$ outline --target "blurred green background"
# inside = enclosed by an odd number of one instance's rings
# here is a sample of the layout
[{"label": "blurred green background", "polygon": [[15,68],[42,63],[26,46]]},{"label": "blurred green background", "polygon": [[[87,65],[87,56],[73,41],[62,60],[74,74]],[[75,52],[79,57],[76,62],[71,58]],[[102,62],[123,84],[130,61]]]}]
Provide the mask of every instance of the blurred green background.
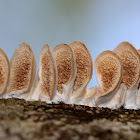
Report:
[{"label": "blurred green background", "polygon": [[[128,41],[133,44],[136,48],[140,48],[140,0],[76,0],[14,0],[0,0],[0,46],[7,54],[10,59],[14,52],[15,48],[17,48],[19,43],[23,41],[27,42],[32,48],[36,56],[37,65],[38,65],[40,52],[44,44],[49,44],[53,49],[57,44],[64,43],[69,43],[75,40],[79,40],[83,42],[88,48],[91,54],[94,61],[98,54],[105,50],[113,50],[117,44],[123,41]],[[93,70],[93,76],[88,86],[91,87],[97,84],[95,73]]]}]

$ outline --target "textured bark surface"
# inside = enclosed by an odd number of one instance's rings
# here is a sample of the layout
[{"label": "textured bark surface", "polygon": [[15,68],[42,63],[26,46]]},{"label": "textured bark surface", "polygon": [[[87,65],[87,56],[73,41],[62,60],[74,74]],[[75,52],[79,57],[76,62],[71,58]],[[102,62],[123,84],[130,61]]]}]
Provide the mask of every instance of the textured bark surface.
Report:
[{"label": "textured bark surface", "polygon": [[15,99],[0,99],[0,140],[35,140],[39,139],[46,140],[87,140],[97,139],[110,140],[127,139],[125,140],[132,139],[140,139],[140,111],[119,109],[119,110],[102,109],[98,108],[93,108],[82,106],[73,105],[57,104],[50,105],[45,103],[37,102],[27,102],[23,100]]}]

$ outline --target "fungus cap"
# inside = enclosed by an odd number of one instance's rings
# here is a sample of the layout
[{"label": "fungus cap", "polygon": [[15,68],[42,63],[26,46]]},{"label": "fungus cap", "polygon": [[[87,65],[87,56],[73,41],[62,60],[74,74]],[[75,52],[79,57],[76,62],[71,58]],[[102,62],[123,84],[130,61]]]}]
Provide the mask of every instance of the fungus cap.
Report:
[{"label": "fungus cap", "polygon": [[11,59],[10,64],[10,77],[9,88],[8,93],[19,90],[26,92],[30,92],[29,91],[33,83],[33,81],[35,77],[36,72],[36,68],[35,57],[33,52],[31,48],[27,43],[23,42],[19,44],[19,48],[16,49]]},{"label": "fungus cap", "polygon": [[[137,49],[138,54],[140,55],[140,49]],[[139,82],[139,86],[140,88],[140,84]]]},{"label": "fungus cap", "polygon": [[84,88],[86,87],[91,79],[93,70],[93,63],[91,55],[88,49],[87,48],[82,42],[78,41],[73,41],[73,42],[69,44],[73,50],[75,54],[76,58],[77,72],[76,78],[75,80],[73,90],[74,88],[73,92],[75,92],[79,89],[83,87]]},{"label": "fungus cap", "polygon": [[50,99],[52,99],[56,91],[57,81],[57,71],[55,61],[51,51],[49,45],[45,44],[41,51],[40,57],[39,72],[39,80],[41,81],[41,85],[40,87],[41,93],[42,93]]},{"label": "fungus cap", "polygon": [[132,88],[135,86],[139,79],[140,71],[140,57],[137,51],[134,47],[133,45],[128,42],[124,41],[125,42],[122,42],[112,51],[118,55],[122,62],[123,68],[123,75],[122,82],[126,85],[127,89],[131,89]]},{"label": "fungus cap", "polygon": [[7,56],[4,51],[0,48],[0,95],[4,93],[6,90],[9,79],[9,75],[10,71],[9,61]]},{"label": "fungus cap", "polygon": [[58,84],[57,89],[59,93],[62,93],[63,91],[63,85],[67,85],[73,78],[75,76],[76,66],[75,59],[75,55],[71,47],[67,44],[58,44],[60,45],[56,45],[56,46],[53,50],[54,57],[56,62],[58,75]]},{"label": "fungus cap", "polygon": [[95,65],[95,70],[97,78],[98,83],[99,83],[104,90],[105,91],[97,94],[102,94],[100,95],[96,95],[100,97],[100,96],[104,96],[108,94],[113,92],[119,85],[121,81],[122,75],[122,65],[121,61],[117,55],[111,51],[107,50],[108,51],[105,51],[99,54],[95,60],[94,67]]}]

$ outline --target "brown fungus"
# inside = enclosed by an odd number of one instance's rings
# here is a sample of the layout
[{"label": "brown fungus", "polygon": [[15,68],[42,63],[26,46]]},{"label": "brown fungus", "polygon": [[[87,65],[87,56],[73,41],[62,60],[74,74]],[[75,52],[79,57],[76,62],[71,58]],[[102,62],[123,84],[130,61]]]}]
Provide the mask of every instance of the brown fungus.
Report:
[{"label": "brown fungus", "polygon": [[57,77],[57,73],[55,61],[51,52],[49,45],[44,45],[44,47],[42,49],[40,56],[39,72],[39,78],[41,82],[40,89],[41,93],[48,97],[50,99],[52,99],[55,93],[56,93]]},{"label": "brown fungus", "polygon": [[114,52],[118,55],[122,62],[123,66],[123,72],[122,83],[126,84],[127,90],[125,101],[124,107],[128,109],[137,109],[137,105],[138,91],[138,87],[140,72],[140,56],[137,51],[134,47],[133,45],[128,42],[124,41],[125,42],[121,42],[113,51]]},{"label": "brown fungus", "polygon": [[105,51],[98,55],[95,61],[95,70],[97,78],[98,83],[103,87],[104,91],[101,95],[98,96],[103,96],[108,94],[112,92],[117,88],[121,81],[122,73],[122,65],[121,61],[118,56],[114,53],[110,51],[106,50],[108,51]]},{"label": "brown fungus", "polygon": [[124,105],[126,93],[126,87],[123,83],[121,84],[122,77],[123,73],[123,69],[121,60],[120,59],[114,52],[107,50],[98,55],[96,59],[95,60],[95,70],[97,78],[98,84],[99,82],[100,86],[96,86],[91,89],[92,92],[93,90],[94,99],[96,106],[101,107],[106,107],[110,108],[115,109],[119,108]]},{"label": "brown fungus", "polygon": [[19,90],[23,91],[24,93],[29,92],[33,83],[35,76],[36,70],[36,66],[34,54],[31,48],[27,43],[23,42],[19,44],[19,48],[16,49],[11,59],[10,64],[10,80],[8,93]]},{"label": "brown fungus", "polygon": [[56,61],[58,76],[58,84],[57,88],[58,92],[62,94],[63,92],[63,85],[65,85],[69,84],[75,75],[76,68],[75,61],[75,56],[73,51],[69,45],[65,44],[61,44],[57,45],[53,50],[53,53]]},{"label": "brown fungus", "polygon": [[76,78],[74,83],[73,92],[76,92],[78,89],[83,88],[83,89],[86,88],[86,87],[91,79],[93,70],[93,64],[91,55],[87,48],[82,42],[78,41],[73,41],[73,42],[69,44],[73,50],[75,54],[76,58],[77,72]]},{"label": "brown fungus", "polygon": [[10,70],[9,61],[7,56],[4,51],[0,48],[0,95],[4,93],[5,92],[6,92],[7,85],[9,80],[9,74]]},{"label": "brown fungus", "polygon": [[[139,79],[138,87],[138,91],[136,99],[136,103],[140,109],[140,81]],[[140,56],[140,49],[137,50],[137,51],[139,54]],[[140,76],[139,77],[140,79]]]},{"label": "brown fungus", "polygon": [[126,85],[127,89],[130,89],[135,86],[139,79],[140,71],[140,57],[137,51],[134,47],[133,45],[128,42],[122,42],[112,51],[117,54],[121,60],[123,65],[123,75],[122,82]]}]

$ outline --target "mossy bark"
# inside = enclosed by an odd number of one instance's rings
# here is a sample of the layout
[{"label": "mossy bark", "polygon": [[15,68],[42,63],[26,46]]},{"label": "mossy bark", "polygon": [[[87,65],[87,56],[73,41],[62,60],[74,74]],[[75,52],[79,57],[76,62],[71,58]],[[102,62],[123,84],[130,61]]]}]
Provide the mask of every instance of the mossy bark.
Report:
[{"label": "mossy bark", "polygon": [[0,99],[0,140],[35,140],[39,139],[46,140],[57,140],[55,139],[62,140],[84,140],[101,139],[105,140],[107,139],[111,140],[126,139],[126,140],[131,139],[140,139],[140,110],[126,110],[122,108],[117,110],[112,110],[104,108],[92,108],[84,106],[76,105],[67,105],[62,103],[58,104],[47,104],[39,101],[33,102],[26,102],[25,100],[15,99]]}]

